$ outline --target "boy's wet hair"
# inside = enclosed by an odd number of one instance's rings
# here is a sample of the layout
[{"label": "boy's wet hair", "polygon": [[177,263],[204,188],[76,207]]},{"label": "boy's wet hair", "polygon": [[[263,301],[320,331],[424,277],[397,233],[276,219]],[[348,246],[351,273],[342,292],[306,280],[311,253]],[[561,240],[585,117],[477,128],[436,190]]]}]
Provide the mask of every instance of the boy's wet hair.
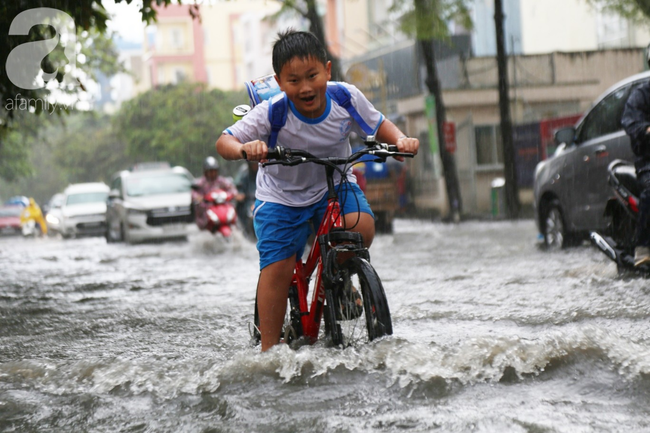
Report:
[{"label": "boy's wet hair", "polygon": [[273,46],[272,59],[273,68],[276,75],[280,75],[283,66],[295,57],[305,60],[311,57],[321,62],[325,65],[327,64],[327,53],[323,45],[316,36],[309,32],[299,31],[289,29],[278,34],[278,38]]}]

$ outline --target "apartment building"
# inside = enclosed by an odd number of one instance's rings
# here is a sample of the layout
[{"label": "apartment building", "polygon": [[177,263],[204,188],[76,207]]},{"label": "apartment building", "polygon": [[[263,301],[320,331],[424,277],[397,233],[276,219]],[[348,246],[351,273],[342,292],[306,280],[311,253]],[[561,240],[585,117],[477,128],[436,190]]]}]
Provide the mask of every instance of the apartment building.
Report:
[{"label": "apartment building", "polygon": [[[188,5],[173,4],[158,8],[158,18],[156,23],[146,28],[145,33],[143,64],[144,70],[143,76],[137,86],[139,92],[164,84],[173,84],[184,80],[204,82],[209,86],[226,90],[242,89],[244,81],[273,73],[271,58],[272,45],[279,30],[290,28],[308,31],[310,23],[298,13],[278,13],[282,3],[274,0],[216,0],[199,5],[199,18],[191,18]],[[319,4],[322,11],[328,45],[333,54],[345,59],[360,55],[374,48],[395,42],[398,34],[387,11],[392,0],[378,0],[373,2],[368,0],[322,0]]]},{"label": "apartment building", "polygon": [[200,19],[190,16],[190,5],[171,4],[167,7],[157,8],[157,23],[145,28],[145,36],[143,46],[143,68],[142,79],[137,83],[136,88],[138,92],[168,84],[173,84],[185,81],[206,82],[206,74],[205,61],[203,53],[203,39]]}]

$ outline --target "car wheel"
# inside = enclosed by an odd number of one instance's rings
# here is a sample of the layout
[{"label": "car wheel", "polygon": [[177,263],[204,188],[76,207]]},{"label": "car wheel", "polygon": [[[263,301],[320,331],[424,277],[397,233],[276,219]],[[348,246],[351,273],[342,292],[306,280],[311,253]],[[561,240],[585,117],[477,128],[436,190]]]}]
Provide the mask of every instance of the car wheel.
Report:
[{"label": "car wheel", "polygon": [[569,236],[567,232],[561,209],[558,201],[554,199],[548,206],[542,220],[544,221],[544,231],[543,233],[545,246],[550,250],[558,250],[567,247]]}]

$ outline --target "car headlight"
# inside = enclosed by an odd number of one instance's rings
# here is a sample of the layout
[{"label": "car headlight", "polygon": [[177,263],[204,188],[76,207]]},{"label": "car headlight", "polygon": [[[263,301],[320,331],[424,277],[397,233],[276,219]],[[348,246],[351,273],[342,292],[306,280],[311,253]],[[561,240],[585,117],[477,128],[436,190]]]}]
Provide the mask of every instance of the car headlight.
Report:
[{"label": "car headlight", "polygon": [[47,214],[46,216],[46,220],[48,223],[53,224],[55,225],[60,223],[60,220],[56,217],[50,214]]}]

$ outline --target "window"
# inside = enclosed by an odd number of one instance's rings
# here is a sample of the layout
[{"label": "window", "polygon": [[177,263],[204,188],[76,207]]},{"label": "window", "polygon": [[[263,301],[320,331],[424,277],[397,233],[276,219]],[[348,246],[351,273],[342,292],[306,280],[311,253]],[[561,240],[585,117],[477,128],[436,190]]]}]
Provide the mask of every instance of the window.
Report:
[{"label": "window", "polygon": [[191,183],[189,179],[181,174],[169,173],[163,174],[152,174],[148,176],[134,177],[126,179],[126,183],[127,195],[132,197],[165,194],[171,194],[191,191]]},{"label": "window", "polygon": [[178,28],[172,28],[171,31],[171,45],[175,48],[182,48],[183,46],[183,39],[182,30]]},{"label": "window", "polygon": [[108,196],[108,192],[90,192],[88,193],[81,193],[69,195],[67,198],[66,205],[71,205],[91,203],[100,203],[105,202]]},{"label": "window", "polygon": [[483,126],[475,126],[476,161],[477,165],[495,165],[503,163],[503,150],[502,139],[499,125],[487,125]]},{"label": "window", "polygon": [[173,73],[172,84],[177,84],[182,82],[186,80],[186,75],[184,69],[180,68],[174,68]]},{"label": "window", "polygon": [[607,96],[592,109],[578,131],[578,142],[580,143],[608,134],[621,130],[622,128],[620,121],[629,90],[631,86],[627,86],[613,92],[613,93]]},{"label": "window", "polygon": [[158,75],[157,79],[157,83],[158,85],[162,85],[165,84],[165,73],[164,69],[162,65],[160,65],[158,66],[157,75]]}]

